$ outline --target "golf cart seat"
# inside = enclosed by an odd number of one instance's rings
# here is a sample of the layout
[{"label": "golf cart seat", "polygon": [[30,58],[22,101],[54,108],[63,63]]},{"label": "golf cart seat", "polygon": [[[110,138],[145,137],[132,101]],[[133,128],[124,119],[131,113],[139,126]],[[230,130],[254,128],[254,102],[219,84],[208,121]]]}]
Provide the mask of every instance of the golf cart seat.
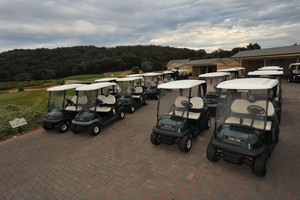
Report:
[{"label": "golf cart seat", "polygon": [[[97,112],[110,112],[112,108],[116,102],[116,99],[114,95],[109,94],[108,96],[100,95],[99,94],[98,99],[102,101],[102,104],[100,106],[96,106],[96,111]],[[95,108],[95,107],[94,107],[89,110],[94,110]]]},{"label": "golf cart seat", "polygon": [[[231,108],[231,112],[230,117],[225,120],[225,123],[236,124],[241,124],[249,126],[251,126],[252,121],[251,114],[248,110],[247,108],[252,105],[253,106],[258,106],[263,108],[266,110],[267,101],[263,100],[260,100],[253,102],[243,99],[237,99],[232,103]],[[263,120],[255,119],[253,122],[253,127],[255,128],[264,130],[264,126],[265,124],[263,119],[264,113],[262,114],[257,114],[258,118],[261,116]],[[273,104],[269,102],[268,104],[268,108],[267,115],[269,117],[274,115],[275,114],[275,110]],[[266,130],[271,130],[272,125],[272,121],[267,121],[266,124]]]},{"label": "golf cart seat", "polygon": [[174,107],[173,111],[169,114],[173,115],[171,114],[178,116],[183,116],[185,114],[186,116],[187,111],[185,111],[185,107],[184,106],[181,102],[183,101],[187,101],[188,103],[189,99],[185,96],[178,96],[176,100],[175,99]]},{"label": "golf cart seat", "polygon": [[200,117],[202,109],[203,109],[204,105],[203,99],[200,97],[193,97],[190,100],[191,105],[192,103],[192,108],[191,106],[190,111],[188,117],[190,119],[198,119]]},{"label": "golf cart seat", "polygon": [[138,86],[134,88],[133,96],[131,97],[136,98],[140,98],[142,93],[143,93],[143,88],[139,86]]},{"label": "golf cart seat", "polygon": [[[65,109],[65,110],[70,111],[78,111],[82,110],[84,104],[85,105],[87,102],[87,97],[85,96],[79,96],[78,99],[78,103],[77,100],[77,96],[73,96],[71,100],[73,103],[73,105],[67,106]],[[77,105],[76,103],[77,101]]]}]

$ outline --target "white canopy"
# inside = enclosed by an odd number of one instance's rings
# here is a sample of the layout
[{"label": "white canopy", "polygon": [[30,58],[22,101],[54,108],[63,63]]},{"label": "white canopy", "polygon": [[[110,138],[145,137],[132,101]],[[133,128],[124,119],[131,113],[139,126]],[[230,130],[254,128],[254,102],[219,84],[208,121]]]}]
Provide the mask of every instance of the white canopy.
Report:
[{"label": "white canopy", "polygon": [[117,86],[117,84],[112,82],[98,82],[100,83],[95,83],[87,85],[86,85],[76,88],[76,91],[86,91],[95,90],[111,86]]},{"label": "white canopy", "polygon": [[268,75],[272,76],[276,76],[283,75],[283,71],[269,70],[264,70],[266,71],[262,70],[260,70],[256,71],[248,72],[248,75],[251,76],[268,76]]},{"label": "white canopy", "polygon": [[147,72],[149,73],[144,73],[143,76],[157,76],[162,75],[162,73],[152,72]]},{"label": "white canopy", "polygon": [[75,89],[76,88],[85,85],[83,84],[65,84],[67,85],[63,85],[52,87],[47,89],[48,92],[57,91],[62,91],[71,89]]},{"label": "white canopy", "polygon": [[95,80],[95,82],[108,82],[115,81],[119,78],[115,77],[109,77],[107,78],[103,78]]},{"label": "white canopy", "polygon": [[199,85],[202,84],[206,83],[206,81],[202,80],[178,80],[176,81],[175,81],[164,83],[158,86],[158,89],[188,89]]},{"label": "white canopy", "polygon": [[124,81],[131,81],[143,79],[143,77],[139,76],[137,77],[129,77],[119,78],[118,77],[117,82]]},{"label": "white canopy", "polygon": [[217,77],[230,76],[230,73],[226,72],[212,72],[210,73],[200,74],[199,77],[202,78],[210,78]]},{"label": "white canopy", "polygon": [[217,85],[217,88],[222,89],[239,89],[243,90],[243,89],[247,90],[251,90],[270,89],[279,84],[279,82],[277,79],[261,78],[246,78],[242,79],[235,79],[222,82]]},{"label": "white canopy", "polygon": [[284,69],[279,66],[265,66],[258,69],[259,70],[282,70]]}]

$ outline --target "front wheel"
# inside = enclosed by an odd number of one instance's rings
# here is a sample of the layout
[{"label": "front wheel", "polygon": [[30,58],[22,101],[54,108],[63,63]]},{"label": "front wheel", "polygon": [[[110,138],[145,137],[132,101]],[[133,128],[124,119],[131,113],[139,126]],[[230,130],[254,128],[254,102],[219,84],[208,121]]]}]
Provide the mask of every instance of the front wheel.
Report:
[{"label": "front wheel", "polygon": [[268,163],[268,156],[265,154],[262,155],[255,158],[252,166],[252,170],[255,175],[259,176],[264,177],[267,171]]},{"label": "front wheel", "polygon": [[61,121],[63,122],[59,122],[59,123],[55,125],[55,128],[58,132],[63,133],[67,131],[68,129],[68,125],[66,121]]},{"label": "front wheel", "polygon": [[152,144],[154,145],[158,145],[161,144],[161,143],[156,133],[154,132],[152,132],[150,139]]},{"label": "front wheel", "polygon": [[291,83],[292,81],[293,80],[289,77],[287,77],[286,80],[287,83]]},{"label": "front wheel", "polygon": [[181,138],[179,145],[179,149],[184,152],[189,152],[191,150],[192,146],[192,137],[188,136],[183,136],[185,137]]},{"label": "front wheel", "polygon": [[119,115],[119,119],[124,119],[125,118],[125,114],[124,110],[121,110]]},{"label": "front wheel", "polygon": [[92,125],[87,128],[88,129],[88,133],[93,136],[95,136],[99,134],[101,130],[101,125],[98,123],[93,123]]},{"label": "front wheel", "polygon": [[207,130],[210,129],[211,125],[211,120],[209,114],[206,121],[205,129]]},{"label": "front wheel", "polygon": [[211,144],[209,143],[207,147],[206,155],[208,160],[213,162],[217,162],[218,160],[217,151],[215,147]]},{"label": "front wheel", "polygon": [[146,98],[144,95],[143,100],[144,105],[147,105],[148,103],[148,101],[147,96]]},{"label": "front wheel", "polygon": [[135,107],[132,105],[130,108],[130,113],[134,113],[135,111]]},{"label": "front wheel", "polygon": [[47,122],[43,122],[42,126],[44,130],[46,130],[47,131],[52,129],[48,124]]}]

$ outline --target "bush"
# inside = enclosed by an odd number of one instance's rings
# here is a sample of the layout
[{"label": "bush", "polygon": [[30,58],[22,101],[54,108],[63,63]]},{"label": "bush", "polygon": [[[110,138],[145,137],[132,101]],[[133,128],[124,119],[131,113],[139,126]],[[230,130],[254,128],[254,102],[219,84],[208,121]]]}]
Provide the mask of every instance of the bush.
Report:
[{"label": "bush", "polygon": [[26,106],[10,105],[0,106],[1,119],[0,122],[0,140],[6,139],[9,135],[13,135],[18,133],[19,132],[18,128],[14,128],[14,129],[10,126],[9,121],[11,121],[15,119],[16,118],[20,118],[24,117],[28,124],[23,126],[22,127],[22,131],[24,131],[29,130],[42,124],[43,119],[47,111],[45,103],[40,103],[42,104],[31,107]]}]

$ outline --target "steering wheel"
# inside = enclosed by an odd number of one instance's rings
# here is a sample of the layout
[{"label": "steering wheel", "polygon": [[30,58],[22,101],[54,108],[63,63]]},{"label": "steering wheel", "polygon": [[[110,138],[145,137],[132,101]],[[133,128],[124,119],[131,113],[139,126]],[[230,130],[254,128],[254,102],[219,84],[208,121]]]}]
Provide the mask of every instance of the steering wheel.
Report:
[{"label": "steering wheel", "polygon": [[191,107],[189,108],[193,107],[193,104],[190,102],[186,100],[182,100],[181,103],[185,108]]},{"label": "steering wheel", "polygon": [[73,105],[74,104],[72,100],[68,99],[66,99],[67,103],[71,105]]},{"label": "steering wheel", "polygon": [[265,113],[265,109],[259,106],[255,105],[251,105],[247,107],[247,109],[250,113],[255,114],[264,114]]}]

